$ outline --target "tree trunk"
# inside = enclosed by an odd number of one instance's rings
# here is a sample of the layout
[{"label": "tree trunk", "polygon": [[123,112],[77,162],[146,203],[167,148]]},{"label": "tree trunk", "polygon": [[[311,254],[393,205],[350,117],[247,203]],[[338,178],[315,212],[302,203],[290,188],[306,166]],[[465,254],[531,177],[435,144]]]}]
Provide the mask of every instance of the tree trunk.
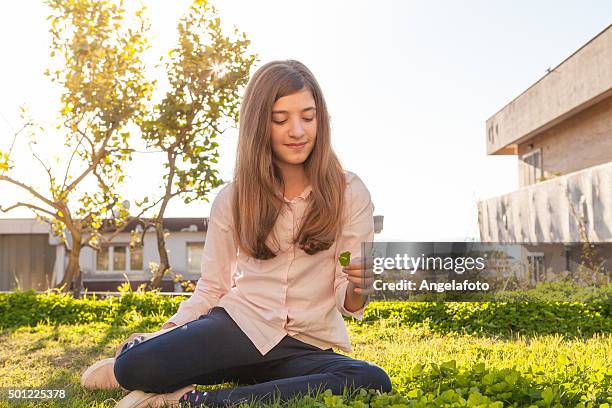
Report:
[{"label": "tree trunk", "polygon": [[81,237],[77,234],[72,234],[72,247],[69,253],[68,265],[62,280],[58,285],[64,291],[68,291],[72,290],[76,291],[80,291],[80,265],[79,261],[81,248]]},{"label": "tree trunk", "polygon": [[174,148],[167,151],[169,171],[166,181],[165,195],[161,204],[160,209],[156,216],[155,223],[156,234],[159,258],[160,258],[159,266],[151,281],[151,288],[160,288],[162,279],[165,274],[170,267],[165,243],[165,239],[163,225],[163,220],[168,203],[172,196],[172,188],[174,181],[176,157]]},{"label": "tree trunk", "polygon": [[160,288],[162,279],[165,274],[170,268],[169,262],[168,255],[165,243],[164,231],[162,222],[158,220],[155,228],[156,230],[157,246],[160,260],[158,269],[155,272],[153,277],[151,281],[151,288]]}]

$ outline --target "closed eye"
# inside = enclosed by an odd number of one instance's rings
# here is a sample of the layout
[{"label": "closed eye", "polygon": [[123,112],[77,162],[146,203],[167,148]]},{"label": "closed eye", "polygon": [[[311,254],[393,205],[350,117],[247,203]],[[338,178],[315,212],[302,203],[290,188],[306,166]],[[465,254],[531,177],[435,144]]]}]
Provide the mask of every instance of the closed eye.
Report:
[{"label": "closed eye", "polygon": [[[281,121],[275,120],[273,120],[273,123],[280,125],[285,124],[287,121],[287,119]],[[314,119],[314,117],[310,118],[303,118],[304,121],[308,122],[312,122]]]}]

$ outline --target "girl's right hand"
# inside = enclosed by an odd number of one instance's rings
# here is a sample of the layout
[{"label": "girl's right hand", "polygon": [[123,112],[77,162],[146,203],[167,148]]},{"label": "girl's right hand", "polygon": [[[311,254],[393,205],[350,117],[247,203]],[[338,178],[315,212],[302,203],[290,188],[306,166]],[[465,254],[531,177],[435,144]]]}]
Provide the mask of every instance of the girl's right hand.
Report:
[{"label": "girl's right hand", "polygon": [[134,334],[130,335],[128,339],[120,345],[116,351],[115,356],[115,358],[119,355],[124,346],[134,340],[138,337],[141,336],[145,336],[149,334],[150,333],[132,333]]},{"label": "girl's right hand", "polygon": [[[130,342],[133,341],[140,336],[145,336],[145,338],[151,337],[156,333],[134,333],[124,342],[120,345],[116,352],[115,357],[117,357],[118,356],[125,345]],[[161,330],[168,329],[174,327],[176,327],[176,324],[171,322],[167,322],[163,325]]]}]

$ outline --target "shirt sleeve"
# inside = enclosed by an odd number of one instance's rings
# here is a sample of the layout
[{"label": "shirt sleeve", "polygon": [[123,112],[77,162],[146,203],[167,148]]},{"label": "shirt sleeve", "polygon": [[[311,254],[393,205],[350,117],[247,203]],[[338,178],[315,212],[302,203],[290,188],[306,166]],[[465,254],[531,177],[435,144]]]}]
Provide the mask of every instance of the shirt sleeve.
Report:
[{"label": "shirt sleeve", "polygon": [[335,261],[336,269],[334,287],[336,306],[343,315],[353,317],[361,321],[365,309],[370,300],[368,296],[363,307],[356,311],[352,312],[348,311],[344,305],[347,287],[349,282],[346,274],[342,271],[342,267],[337,260],[341,252],[351,251],[351,259],[362,256],[362,242],[372,242],[374,239],[374,221],[373,219],[374,205],[371,200],[370,194],[364,183],[355,174],[349,174],[349,183],[345,200],[348,211],[348,217],[345,221],[345,225],[336,246]]},{"label": "shirt sleeve", "polygon": [[213,202],[211,210],[201,263],[201,276],[198,280],[194,292],[190,298],[180,303],[178,310],[168,321],[174,323],[178,326],[197,319],[200,315],[208,313],[230,289],[232,284],[232,276],[236,268],[237,252],[233,237],[231,218],[231,194],[227,185],[217,196]]}]

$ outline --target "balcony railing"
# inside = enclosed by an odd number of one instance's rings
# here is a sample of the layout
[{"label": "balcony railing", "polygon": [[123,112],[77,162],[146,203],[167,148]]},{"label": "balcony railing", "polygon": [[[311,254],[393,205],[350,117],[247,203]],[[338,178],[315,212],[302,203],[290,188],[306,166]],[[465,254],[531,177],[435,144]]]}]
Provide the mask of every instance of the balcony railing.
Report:
[{"label": "balcony railing", "polygon": [[610,162],[525,187],[512,193],[479,202],[478,206],[480,235],[483,242],[528,242],[532,243],[547,242],[612,242],[612,162]]}]

